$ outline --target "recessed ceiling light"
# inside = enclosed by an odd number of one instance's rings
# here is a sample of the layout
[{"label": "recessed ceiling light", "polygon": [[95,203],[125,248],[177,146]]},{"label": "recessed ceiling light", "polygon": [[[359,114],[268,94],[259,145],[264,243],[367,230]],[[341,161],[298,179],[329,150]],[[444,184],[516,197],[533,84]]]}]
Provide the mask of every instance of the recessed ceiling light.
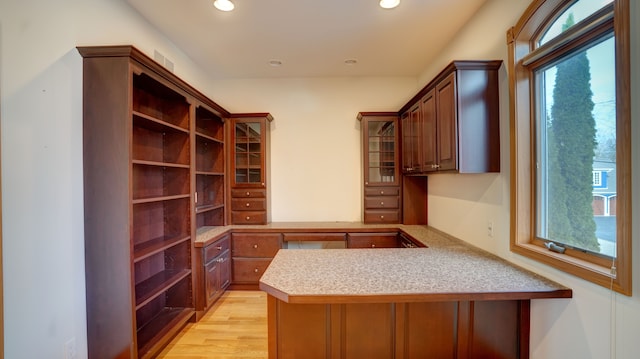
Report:
[{"label": "recessed ceiling light", "polygon": [[401,0],[380,0],[379,5],[383,8],[387,9],[391,9],[396,7],[399,5],[400,1]]},{"label": "recessed ceiling light", "polygon": [[232,11],[234,8],[234,4],[229,0],[216,0],[214,1],[214,5],[218,10],[225,11]]},{"label": "recessed ceiling light", "polygon": [[275,60],[270,60],[269,59],[268,64],[273,67],[278,67],[282,65],[282,61],[281,60],[277,60],[273,59]]},{"label": "recessed ceiling light", "polygon": [[344,62],[346,65],[354,65],[358,63],[357,59],[348,59],[344,60]]}]

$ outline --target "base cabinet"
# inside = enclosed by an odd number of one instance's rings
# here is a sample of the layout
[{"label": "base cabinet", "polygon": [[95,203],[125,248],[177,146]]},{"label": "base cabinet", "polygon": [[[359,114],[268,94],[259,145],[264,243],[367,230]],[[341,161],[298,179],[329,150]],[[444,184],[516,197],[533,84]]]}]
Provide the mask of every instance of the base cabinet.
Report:
[{"label": "base cabinet", "polygon": [[529,357],[529,330],[530,300],[424,302],[398,303],[299,304],[289,304],[269,295],[268,300],[269,359],[305,358],[310,359],[347,359],[366,358],[373,359],[452,358],[460,359],[483,358],[508,359]]},{"label": "base cabinet", "polygon": [[228,235],[204,248],[204,256],[203,260],[204,264],[205,295],[206,299],[206,307],[210,307],[222,294],[230,284],[231,274],[231,267],[229,237]]},{"label": "base cabinet", "polygon": [[232,287],[235,289],[257,289],[260,278],[277,252],[282,248],[282,233],[231,233],[232,260]]}]

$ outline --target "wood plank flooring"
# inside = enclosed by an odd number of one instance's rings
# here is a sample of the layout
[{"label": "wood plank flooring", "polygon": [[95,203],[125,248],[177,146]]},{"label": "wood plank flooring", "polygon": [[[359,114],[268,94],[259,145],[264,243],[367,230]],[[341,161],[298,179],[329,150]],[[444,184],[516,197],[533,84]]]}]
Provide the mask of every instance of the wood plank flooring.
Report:
[{"label": "wood plank flooring", "polygon": [[264,359],[268,358],[267,329],[267,306],[266,293],[259,291],[227,291],[223,295],[205,315],[199,322],[189,324],[163,351],[157,358],[176,359],[225,359],[229,358],[242,359]]}]

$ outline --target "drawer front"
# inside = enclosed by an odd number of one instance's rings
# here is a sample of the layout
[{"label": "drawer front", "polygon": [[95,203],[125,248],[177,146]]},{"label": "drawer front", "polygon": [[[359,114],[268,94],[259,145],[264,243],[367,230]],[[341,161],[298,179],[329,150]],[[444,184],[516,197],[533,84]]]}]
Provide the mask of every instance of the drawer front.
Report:
[{"label": "drawer front", "polygon": [[399,196],[389,196],[387,197],[365,197],[365,208],[372,209],[379,209],[390,208],[395,209],[399,208]]},{"label": "drawer front", "polygon": [[365,210],[364,217],[364,222],[370,224],[375,223],[382,224],[395,223],[399,223],[400,215],[399,210],[391,210],[387,211],[381,210]]},{"label": "drawer front", "polygon": [[344,241],[346,238],[346,233],[283,233],[284,241]]},{"label": "drawer front", "polygon": [[236,258],[232,258],[232,283],[248,283],[257,284],[259,280],[271,262],[271,259],[256,259]]},{"label": "drawer front", "polygon": [[236,198],[266,198],[266,190],[264,189],[232,189],[231,192],[231,197]]},{"label": "drawer front", "polygon": [[399,247],[398,237],[397,233],[354,233],[348,235],[347,244],[348,248],[395,248]]},{"label": "drawer front", "polygon": [[399,187],[366,187],[364,191],[365,193],[365,197],[382,196],[398,196],[400,195],[400,191]]},{"label": "drawer front", "polygon": [[258,234],[248,233],[232,233],[232,257],[239,257],[264,258],[272,258],[282,246],[281,233]]},{"label": "drawer front", "polygon": [[266,198],[232,198],[231,203],[231,207],[232,211],[266,211]]},{"label": "drawer front", "polygon": [[228,235],[227,235],[222,238],[211,244],[206,246],[204,249],[204,256],[203,261],[206,265],[212,259],[218,256],[226,251],[230,249],[230,239]]},{"label": "drawer front", "polygon": [[231,214],[233,224],[267,224],[267,216],[266,211],[232,211]]}]

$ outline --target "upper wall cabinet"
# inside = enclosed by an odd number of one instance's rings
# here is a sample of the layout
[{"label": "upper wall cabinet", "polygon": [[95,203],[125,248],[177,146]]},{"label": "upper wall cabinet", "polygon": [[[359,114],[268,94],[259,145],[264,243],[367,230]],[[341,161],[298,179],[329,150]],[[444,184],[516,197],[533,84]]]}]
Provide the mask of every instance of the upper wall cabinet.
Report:
[{"label": "upper wall cabinet", "polygon": [[498,73],[502,61],[455,61],[448,66],[401,109],[402,131],[403,174],[431,173],[441,171],[468,173],[500,172]]}]

